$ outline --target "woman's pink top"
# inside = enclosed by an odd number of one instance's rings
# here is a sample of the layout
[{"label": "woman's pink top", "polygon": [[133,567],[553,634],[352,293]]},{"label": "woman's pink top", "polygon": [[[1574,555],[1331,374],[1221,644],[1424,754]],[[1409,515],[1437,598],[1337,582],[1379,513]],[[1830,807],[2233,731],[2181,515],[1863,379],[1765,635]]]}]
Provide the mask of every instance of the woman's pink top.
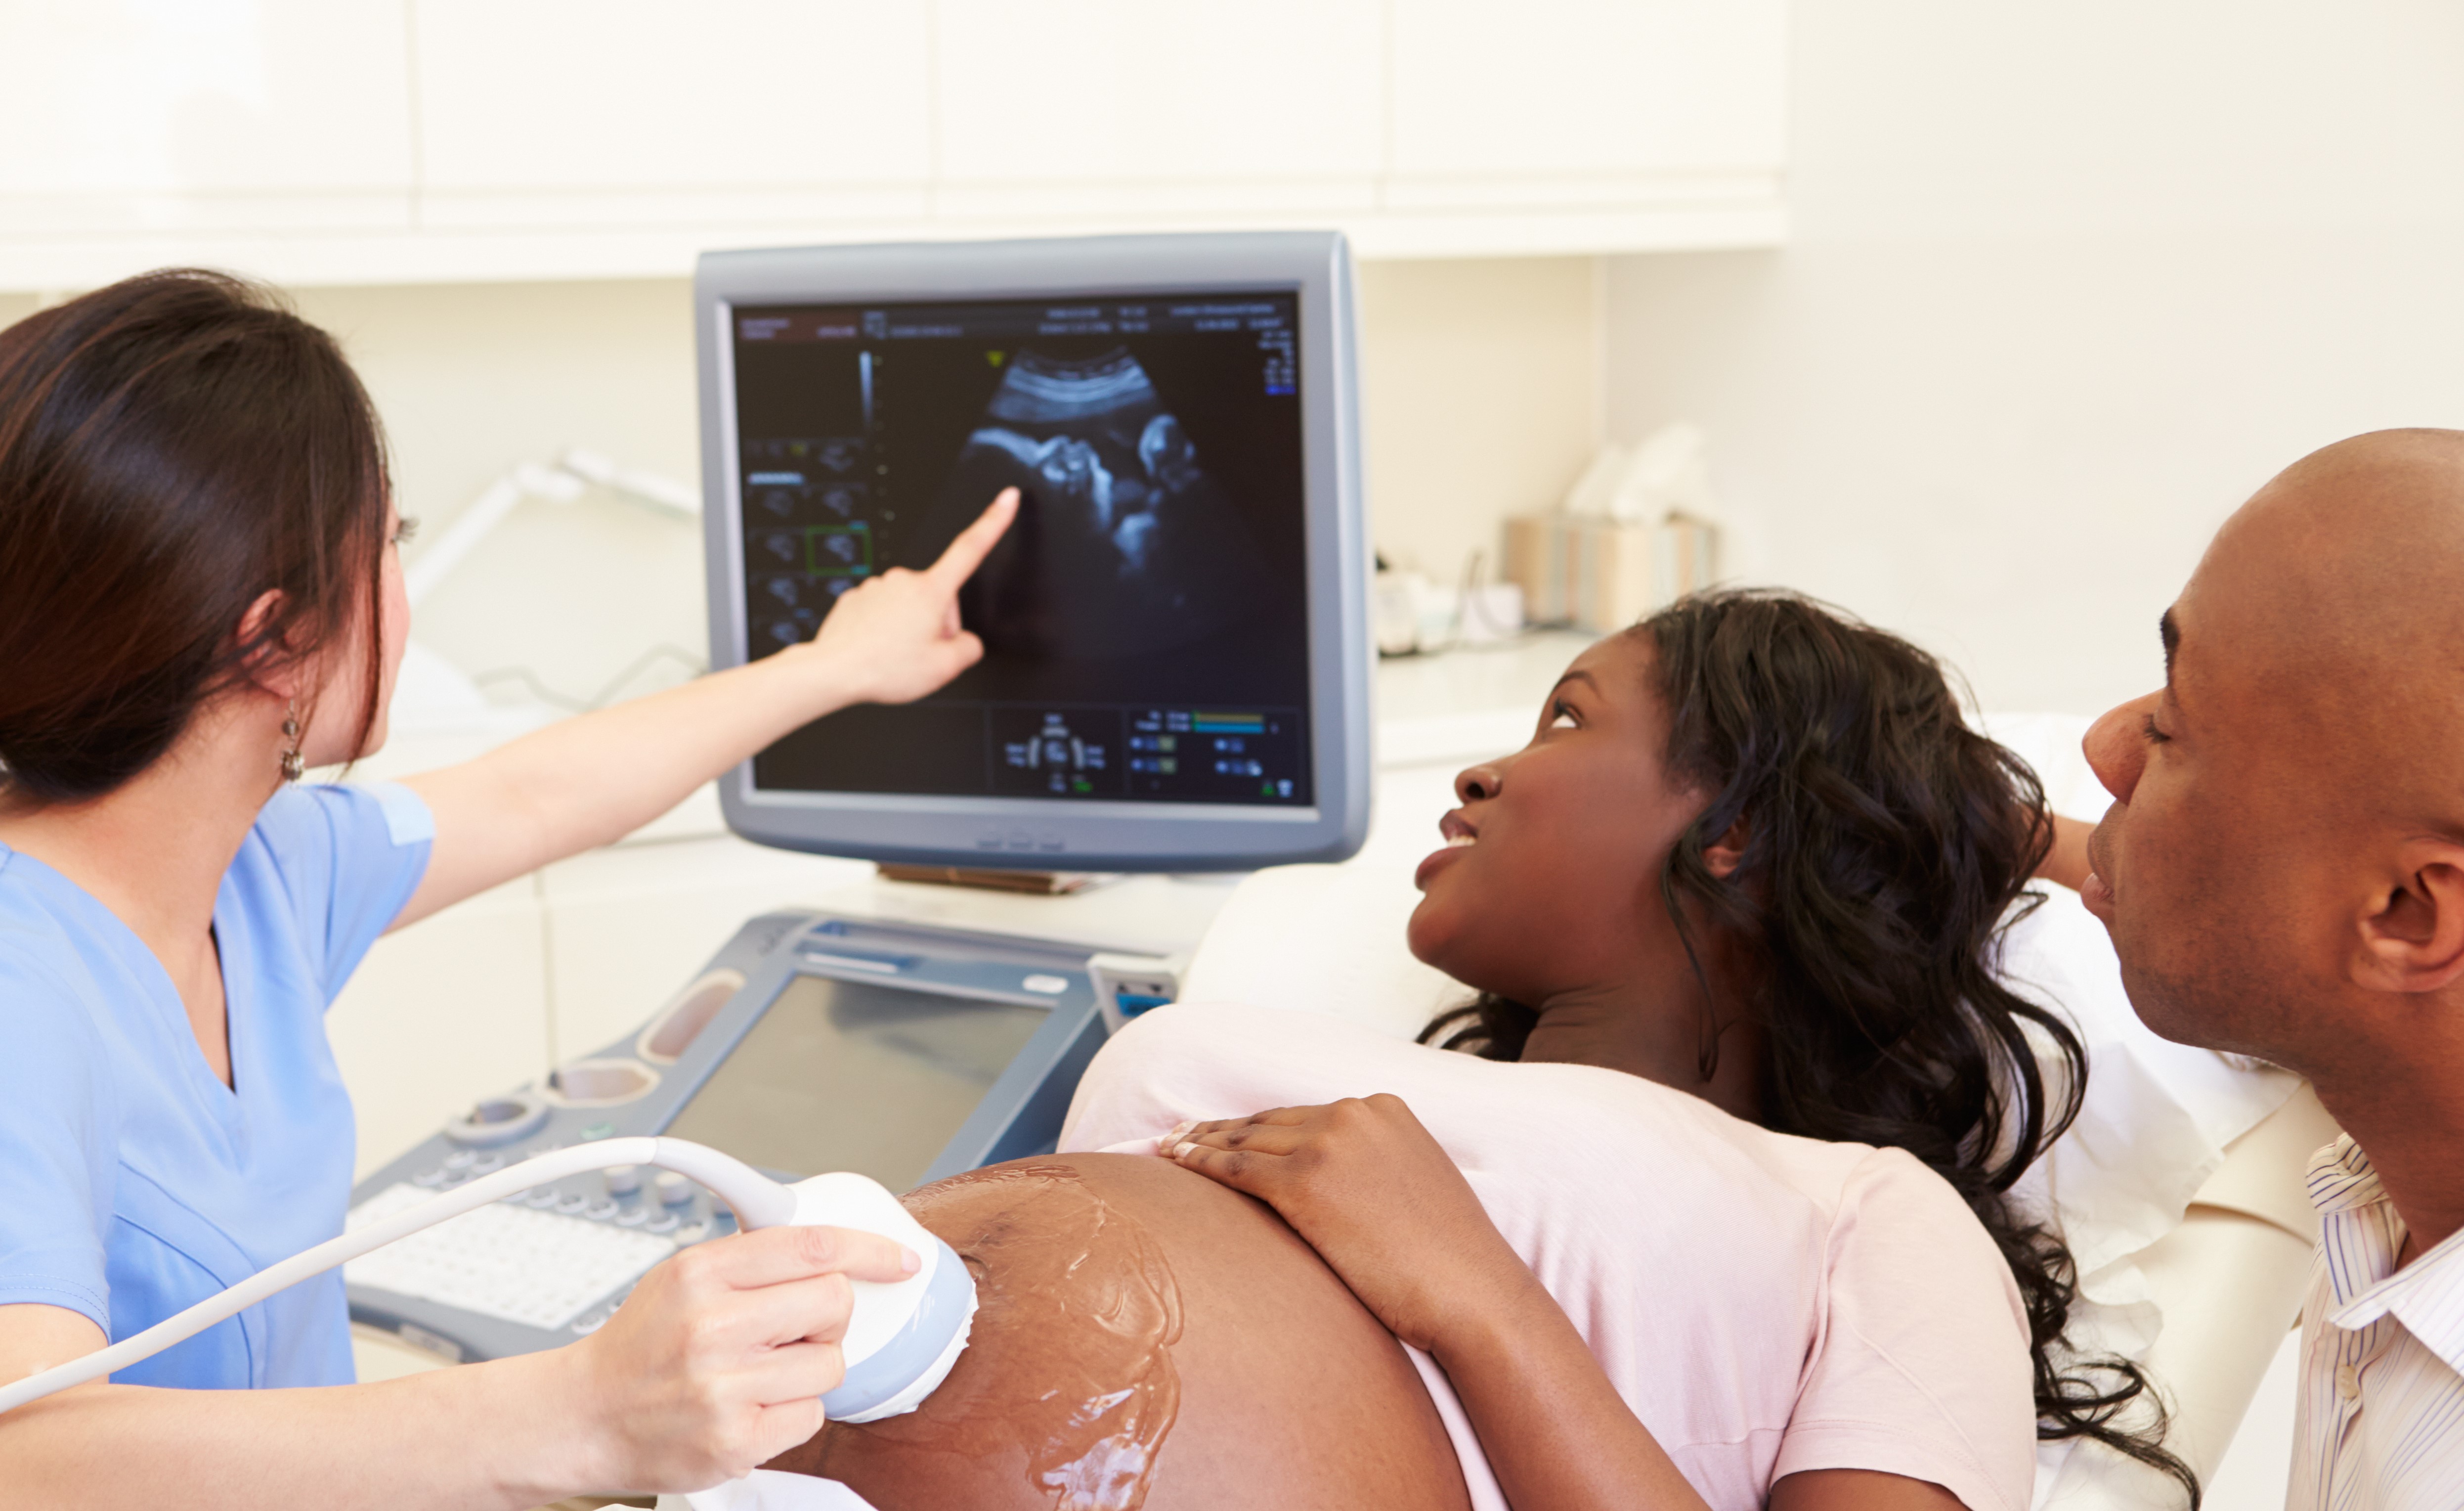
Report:
[{"label": "woman's pink top", "polygon": [[[1320,1015],[1199,1003],[1149,1011],[1110,1042],[1085,1076],[1060,1144],[1062,1150],[1153,1150],[1155,1138],[1184,1119],[1208,1120],[1385,1092],[1401,1097],[1461,1168],[1498,1228],[1565,1310],[1625,1401],[1715,1511],[1758,1511],[1780,1477],[1832,1467],[1881,1471],[1941,1484],[1974,1511],[2028,1511],[2036,1458],[2030,1360],[2020,1297],[1991,1238],[1950,1186],[1903,1151],[1783,1136],[1728,1116],[1698,1098],[1617,1071],[1571,1064],[1496,1062],[1406,1043]],[[1483,1511],[1506,1511],[1472,1425],[1435,1362],[1414,1350]]]}]

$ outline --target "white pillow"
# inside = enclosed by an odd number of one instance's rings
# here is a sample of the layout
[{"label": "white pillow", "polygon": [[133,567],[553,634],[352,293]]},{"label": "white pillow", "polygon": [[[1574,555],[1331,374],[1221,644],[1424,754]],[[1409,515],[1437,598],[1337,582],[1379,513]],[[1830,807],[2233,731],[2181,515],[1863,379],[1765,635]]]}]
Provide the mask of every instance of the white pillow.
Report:
[{"label": "white pillow", "polygon": [[1441,1010],[1471,1000],[1469,989],[1411,955],[1404,939],[1405,923],[1419,900],[1409,864],[1364,855],[1353,863],[1292,865],[1258,871],[1241,881],[1210,925],[1183,974],[1179,996],[1184,1001],[1224,1001],[1322,1013],[1410,1039]]}]

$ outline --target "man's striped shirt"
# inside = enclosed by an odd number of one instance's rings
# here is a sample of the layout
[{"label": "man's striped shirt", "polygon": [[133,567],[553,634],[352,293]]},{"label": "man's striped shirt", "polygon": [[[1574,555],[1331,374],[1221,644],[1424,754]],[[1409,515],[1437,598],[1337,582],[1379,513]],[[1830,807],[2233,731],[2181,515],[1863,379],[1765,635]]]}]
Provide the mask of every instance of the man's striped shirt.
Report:
[{"label": "man's striped shirt", "polygon": [[2311,1198],[2323,1216],[2321,1242],[2304,1306],[2298,1427],[2286,1511],[2456,1511],[2464,1506],[2464,1231],[2398,1270],[2395,1265],[2408,1231],[2363,1150],[2346,1135],[2320,1151],[2307,1173]]}]

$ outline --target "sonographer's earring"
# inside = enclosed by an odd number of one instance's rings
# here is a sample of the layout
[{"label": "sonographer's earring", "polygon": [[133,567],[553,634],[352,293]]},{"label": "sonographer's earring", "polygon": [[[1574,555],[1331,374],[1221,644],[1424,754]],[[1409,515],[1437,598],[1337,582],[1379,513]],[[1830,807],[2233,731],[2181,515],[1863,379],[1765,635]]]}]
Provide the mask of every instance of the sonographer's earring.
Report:
[{"label": "sonographer's earring", "polygon": [[297,707],[295,699],[287,705],[286,717],[280,729],[287,745],[280,758],[280,770],[286,782],[297,783],[305,772],[304,759],[300,746],[300,730],[297,716]]}]

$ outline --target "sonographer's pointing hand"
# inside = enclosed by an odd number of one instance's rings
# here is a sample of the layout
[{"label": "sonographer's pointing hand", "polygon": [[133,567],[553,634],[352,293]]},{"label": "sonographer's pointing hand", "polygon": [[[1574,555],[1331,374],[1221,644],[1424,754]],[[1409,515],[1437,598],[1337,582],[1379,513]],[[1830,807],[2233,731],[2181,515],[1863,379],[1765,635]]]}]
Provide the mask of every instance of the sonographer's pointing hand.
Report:
[{"label": "sonographer's pointing hand", "polygon": [[841,1383],[846,1368],[840,1347],[852,1307],[849,1278],[892,1283],[914,1272],[921,1258],[889,1237],[847,1229],[788,1226],[737,1234],[686,1250],[650,1271],[605,1326],[567,1350],[576,1416],[594,1425],[594,1448],[574,1482],[687,1493],[733,1478],[810,1437],[825,1422],[819,1397]]},{"label": "sonographer's pointing hand", "polygon": [[435,820],[436,835],[422,883],[393,922],[397,927],[555,860],[612,842],[674,807],[686,794],[798,729],[859,701],[908,701],[940,687],[981,657],[984,647],[961,626],[957,595],[1015,519],[1021,500],[1008,489],[927,569],[891,569],[846,593],[823,621],[818,637],[672,687],[552,724],[471,761],[408,779]]},{"label": "sonographer's pointing hand", "polygon": [[979,638],[961,626],[957,595],[1010,525],[1021,502],[1017,488],[1004,489],[978,520],[961,532],[934,565],[920,571],[894,567],[841,595],[804,654],[833,665],[858,701],[903,703],[936,690],[980,658],[984,651]]}]

